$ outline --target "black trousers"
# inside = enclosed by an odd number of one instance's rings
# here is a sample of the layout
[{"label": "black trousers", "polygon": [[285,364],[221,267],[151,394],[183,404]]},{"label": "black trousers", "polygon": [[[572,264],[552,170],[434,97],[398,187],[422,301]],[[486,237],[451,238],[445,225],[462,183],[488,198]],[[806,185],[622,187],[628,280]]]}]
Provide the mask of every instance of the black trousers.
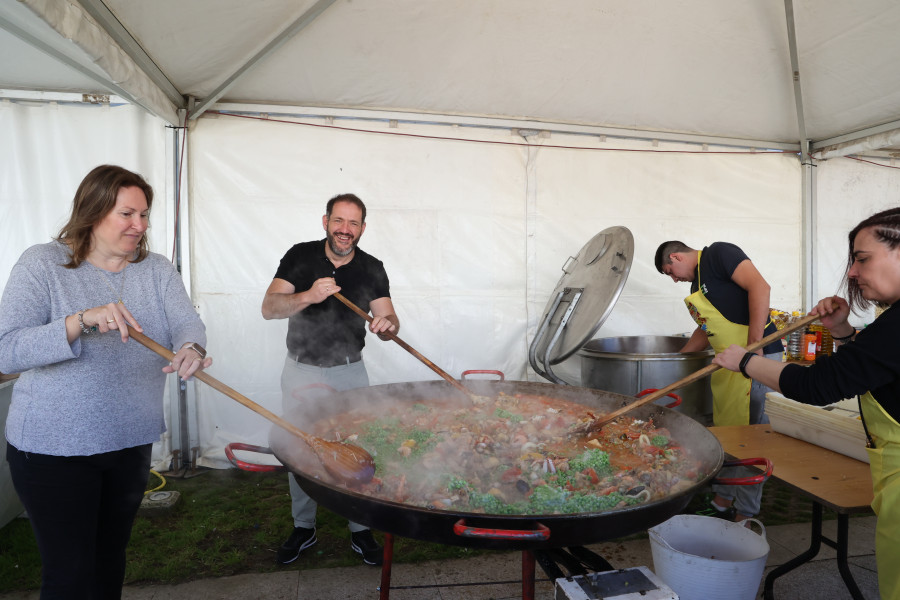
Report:
[{"label": "black trousers", "polygon": [[135,516],[142,500],[149,476],[151,444],[89,456],[63,457],[23,452],[7,443],[7,457],[14,486],[27,512],[36,538],[42,561],[41,600],[111,600],[120,598],[125,574],[126,550]]}]

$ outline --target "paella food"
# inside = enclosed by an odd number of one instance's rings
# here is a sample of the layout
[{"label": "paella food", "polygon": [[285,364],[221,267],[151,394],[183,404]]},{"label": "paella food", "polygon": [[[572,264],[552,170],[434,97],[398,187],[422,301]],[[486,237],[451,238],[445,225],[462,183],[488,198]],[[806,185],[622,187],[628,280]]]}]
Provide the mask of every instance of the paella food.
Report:
[{"label": "paella food", "polygon": [[680,446],[667,429],[655,425],[652,419],[642,420],[625,415],[587,436],[577,434],[594,418],[588,407],[569,401],[536,395],[502,393],[491,397],[474,397],[472,402],[453,399],[430,399],[425,403],[398,403],[387,409],[360,408],[317,422],[314,433],[326,439],[353,443],[367,450],[376,460],[375,478],[354,490],[384,500],[427,508],[477,513],[527,515],[599,512],[657,500],[690,488],[705,476],[696,460]]}]

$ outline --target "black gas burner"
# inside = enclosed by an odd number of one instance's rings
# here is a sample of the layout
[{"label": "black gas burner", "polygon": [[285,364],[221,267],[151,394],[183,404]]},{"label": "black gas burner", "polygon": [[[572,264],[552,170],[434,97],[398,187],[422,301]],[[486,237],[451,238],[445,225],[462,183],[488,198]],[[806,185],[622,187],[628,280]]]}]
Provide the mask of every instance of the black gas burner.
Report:
[{"label": "black gas burner", "polygon": [[601,556],[583,547],[571,547],[563,549],[534,550],[535,560],[554,583],[556,600],[677,600],[678,596],[646,567],[639,567],[624,569],[616,569]]}]

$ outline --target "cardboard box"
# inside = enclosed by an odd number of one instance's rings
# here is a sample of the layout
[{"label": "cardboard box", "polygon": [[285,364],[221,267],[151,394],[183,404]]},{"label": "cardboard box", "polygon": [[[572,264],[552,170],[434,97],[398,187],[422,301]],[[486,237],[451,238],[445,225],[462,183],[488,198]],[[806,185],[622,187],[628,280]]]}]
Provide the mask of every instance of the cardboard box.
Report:
[{"label": "cardboard box", "polygon": [[866,446],[865,431],[859,415],[858,403],[856,398],[849,399],[824,407],[803,404],[789,399],[779,393],[771,392],[767,394],[766,411],[773,429],[778,432],[831,450],[867,463],[869,462]]}]

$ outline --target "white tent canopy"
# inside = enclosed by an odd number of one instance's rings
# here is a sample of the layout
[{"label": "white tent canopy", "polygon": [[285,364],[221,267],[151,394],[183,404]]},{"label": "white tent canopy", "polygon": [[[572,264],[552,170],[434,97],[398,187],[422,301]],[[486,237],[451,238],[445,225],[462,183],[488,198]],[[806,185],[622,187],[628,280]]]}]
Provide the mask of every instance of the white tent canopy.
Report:
[{"label": "white tent canopy", "polygon": [[[153,3],[115,0],[1,0],[0,5],[0,48],[15,61],[4,61],[0,78],[7,88],[108,93],[111,88],[170,122],[191,97],[207,109],[211,102],[250,102],[408,112],[417,114],[504,117],[554,123],[797,145],[804,138],[818,147],[899,128],[900,71],[894,67],[895,33],[900,25],[900,6],[889,0],[861,3],[769,0],[748,3],[683,0],[662,3],[580,0],[552,6],[538,0],[463,0],[455,2],[384,0],[379,2],[266,0],[249,4],[235,0],[159,0]],[[797,98],[802,102],[802,122],[798,121]]]},{"label": "white tent canopy", "polygon": [[[687,0],[668,2],[576,1],[550,5],[532,0],[458,1],[256,1],[0,0],[0,51],[6,59],[0,65],[1,285],[21,251],[56,234],[80,178],[94,165],[110,161],[144,173],[157,190],[152,237],[154,250],[172,256],[178,222],[183,272],[209,333],[214,375],[275,412],[281,412],[279,384],[286,321],[262,321],[259,304],[281,256],[295,242],[322,237],[320,218],[327,198],[341,192],[357,192],[369,205],[369,226],[360,246],[385,261],[405,340],[453,375],[472,368],[501,368],[509,378],[534,378],[527,368],[528,346],[563,263],[597,232],[613,225],[627,226],[635,236],[635,257],[626,288],[598,336],[682,333],[693,326],[680,301],[686,290],[655,272],[651,257],[660,241],[676,238],[699,247],[720,239],[742,245],[772,285],[772,306],[794,310],[838,289],[849,227],[873,212],[897,204],[893,148],[900,123],[900,72],[894,67],[900,7],[890,0],[861,3],[766,0],[748,3]],[[217,462],[227,441],[264,442],[269,423],[207,388],[199,387],[189,434],[174,415],[169,431],[200,447],[201,461]],[[434,374],[397,346],[370,338],[364,352],[373,384],[434,378]],[[578,358],[563,363],[561,373],[577,384]]]}]

